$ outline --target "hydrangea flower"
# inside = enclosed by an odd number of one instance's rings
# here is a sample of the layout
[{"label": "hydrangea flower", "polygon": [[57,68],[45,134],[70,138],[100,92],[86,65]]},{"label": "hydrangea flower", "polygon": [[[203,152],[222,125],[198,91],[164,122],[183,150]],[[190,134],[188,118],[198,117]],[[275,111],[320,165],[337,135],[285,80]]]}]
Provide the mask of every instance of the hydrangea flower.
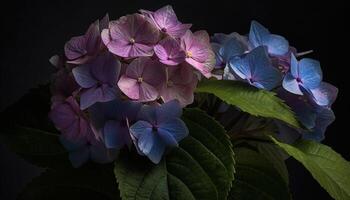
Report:
[{"label": "hydrangea flower", "polygon": [[102,32],[102,39],[104,43],[107,47],[110,52],[121,57],[128,58],[133,58],[143,56],[153,56],[153,46],[159,41],[160,37],[160,32],[149,22],[142,15],[138,14],[134,14],[132,15],[128,15],[120,18],[118,21],[111,23],[109,29],[104,29]]},{"label": "hydrangea flower", "polygon": [[329,106],[332,105],[337,97],[338,91],[338,89],[334,86],[330,84],[322,81],[318,87],[314,89],[310,89],[310,95],[309,95],[315,103],[321,106],[331,107]]},{"label": "hydrangea flower", "polygon": [[141,107],[140,103],[130,101],[115,100],[103,103],[97,103],[88,109],[90,114],[92,124],[95,132],[98,138],[102,140],[107,148],[111,148],[120,149],[126,144],[129,148],[132,143],[130,136],[129,131],[128,123],[133,123],[136,119],[138,113]]},{"label": "hydrangea flower", "polygon": [[107,14],[99,23],[99,19],[92,24],[91,24],[84,36],[79,36],[71,38],[65,45],[65,54],[68,60],[67,62],[75,64],[82,64],[86,62],[97,55],[100,50],[101,50],[102,46],[101,38],[100,33],[104,28],[108,28],[109,18]]},{"label": "hydrangea flower", "polygon": [[158,106],[154,106],[144,105],[141,109],[138,117],[139,121],[138,121],[130,127],[130,132],[135,140],[135,144],[139,152],[147,156],[151,161],[155,163],[159,163],[167,147],[173,147],[178,145],[178,142],[187,136],[189,132],[184,122],[180,118],[182,111],[180,104],[175,100],[174,100]]},{"label": "hydrangea flower", "polygon": [[191,65],[200,72],[207,78],[211,77],[211,71],[213,70],[215,63],[215,55],[211,48],[210,44],[209,37],[206,31],[198,31],[194,33],[188,30],[185,34],[181,39],[181,46],[184,51],[185,51],[186,55],[185,61]]},{"label": "hydrangea flower", "polygon": [[186,54],[185,53],[181,48],[181,47],[178,41],[170,37],[166,37],[166,38],[162,40],[154,47],[154,51],[157,56],[159,59],[159,61],[167,65],[171,65],[172,66],[177,65],[185,61]]},{"label": "hydrangea flower", "polygon": [[164,33],[169,35],[170,36],[175,38],[179,38],[183,36],[186,32],[188,30],[191,28],[192,24],[182,24],[182,23],[178,21],[177,17],[172,7],[173,6],[167,5],[154,12],[145,10],[140,10],[141,13],[145,16],[146,16],[149,21],[157,27],[157,29]]},{"label": "hydrangea flower", "polygon": [[172,100],[177,99],[182,107],[184,107],[189,104],[193,103],[194,97],[194,91],[196,87],[198,81],[197,77],[193,72],[193,70],[191,66],[190,66],[186,63],[185,63],[178,66],[172,67],[167,68],[167,74],[168,80],[167,78],[166,84],[164,84],[160,91],[160,94],[164,102],[168,102]]},{"label": "hydrangea flower", "polygon": [[81,109],[85,109],[97,102],[105,102],[113,100],[117,97],[117,89],[116,85],[120,70],[120,62],[113,55],[109,53],[105,53],[100,55],[90,62],[86,64],[77,67],[72,70],[74,76],[76,81],[83,89],[81,93],[80,100],[80,105]]},{"label": "hydrangea flower", "polygon": [[268,52],[269,54],[278,56],[286,54],[289,50],[289,44],[287,40],[283,37],[278,35],[272,34],[266,28],[256,21],[252,21],[249,34],[249,40],[253,48],[255,48],[261,46],[267,46]]},{"label": "hydrangea flower", "polygon": [[250,84],[258,88],[269,90],[273,89],[280,83],[281,79],[281,75],[279,71],[275,68],[272,65],[267,54],[266,47],[261,46],[254,49],[247,54],[241,57],[234,57],[229,61],[229,65],[232,70],[241,78],[245,80]]},{"label": "hydrangea flower", "polygon": [[94,162],[102,164],[113,162],[116,158],[118,154],[117,150],[113,149],[112,150],[108,149],[106,149],[102,142],[96,141],[93,143],[88,142],[84,139],[80,140],[69,140],[63,137],[60,137],[60,141],[67,150],[69,153],[69,159],[72,165],[76,168],[80,167],[84,164],[91,160]]},{"label": "hydrangea flower", "polygon": [[226,66],[231,57],[238,56],[239,56],[247,52],[248,52],[249,48],[248,39],[244,36],[242,36],[237,33],[232,33],[228,35],[224,34],[220,34],[216,33],[213,38],[212,36],[212,41],[216,41],[211,43],[214,52],[216,56],[216,68],[221,68]]},{"label": "hydrangea flower", "polygon": [[95,137],[90,127],[90,124],[84,113],[80,109],[78,104],[74,98],[71,96],[64,101],[60,102],[56,102],[53,106],[49,114],[49,117],[53,122],[55,126],[62,134],[64,138],[74,141],[87,140],[85,141],[91,142],[95,141]]},{"label": "hydrangea flower", "polygon": [[127,68],[125,74],[121,76],[120,81],[119,79],[118,85],[121,91],[131,99],[136,100],[143,102],[156,100],[159,96],[158,88],[162,87],[165,82],[166,77],[165,70],[165,66],[159,62],[150,58],[146,57],[140,57],[131,62]]},{"label": "hydrangea flower", "polygon": [[322,79],[322,73],[320,65],[318,61],[312,59],[306,58],[302,59],[298,62],[294,55],[292,53],[291,57],[291,61],[290,72],[285,75],[283,82],[283,87],[288,91],[295,94],[302,95],[303,95],[303,90],[308,92],[312,89],[318,88],[320,84]]}]

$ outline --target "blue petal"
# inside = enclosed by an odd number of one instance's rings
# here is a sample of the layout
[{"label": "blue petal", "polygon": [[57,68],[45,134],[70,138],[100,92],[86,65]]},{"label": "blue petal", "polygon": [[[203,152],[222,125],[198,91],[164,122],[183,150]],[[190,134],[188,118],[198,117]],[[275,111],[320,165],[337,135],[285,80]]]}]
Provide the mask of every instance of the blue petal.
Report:
[{"label": "blue petal", "polygon": [[105,123],[103,134],[104,136],[104,141],[107,148],[114,148],[119,149],[123,147],[125,143],[124,136],[125,132],[123,132],[123,128],[121,127],[119,122],[111,120],[110,120]]},{"label": "blue petal", "polygon": [[269,38],[270,32],[266,28],[256,21],[253,20],[251,23],[251,25],[249,35],[249,40],[253,46],[253,47],[257,47],[263,45],[264,45],[264,41],[265,41]]},{"label": "blue petal", "polygon": [[268,47],[268,51],[270,54],[277,55],[282,55],[286,54],[289,50],[289,44],[287,40],[283,37],[278,35],[270,34],[270,36],[262,43]]},{"label": "blue petal", "polygon": [[80,86],[84,88],[88,88],[92,87],[97,84],[97,82],[91,74],[90,71],[90,66],[88,65],[83,65],[76,67],[72,69],[72,72],[74,77],[76,81]]},{"label": "blue petal", "polygon": [[252,72],[250,66],[248,62],[248,59],[245,59],[246,55],[245,57],[232,57],[229,62],[229,66],[233,72],[235,72],[236,75],[243,79],[248,79],[246,78],[252,77]]},{"label": "blue petal", "polygon": [[300,89],[299,84],[295,78],[293,77],[291,73],[287,73],[284,78],[283,81],[282,85],[284,89],[285,89],[290,92],[298,95],[303,95],[302,91]]},{"label": "blue petal", "polygon": [[172,120],[159,124],[159,129],[158,127],[159,132],[171,134],[170,135],[178,142],[187,136],[188,136],[189,132],[188,128],[182,120],[178,118]]},{"label": "blue petal", "polygon": [[160,161],[165,151],[165,146],[163,142],[161,140],[159,136],[155,136],[157,137],[154,137],[154,142],[153,146],[151,150],[148,154],[146,154],[147,156],[153,163],[158,164]]},{"label": "blue petal", "polygon": [[148,132],[146,132],[139,137],[138,140],[138,144],[137,144],[139,149],[142,153],[147,155],[151,150],[153,146],[155,143],[155,135],[157,134],[152,131]]},{"label": "blue petal", "polygon": [[299,76],[299,66],[298,61],[292,52],[291,57],[290,72],[294,78],[298,78]]},{"label": "blue petal", "polygon": [[80,99],[80,108],[83,110],[91,106],[95,103],[100,99],[102,95],[102,91],[100,87],[95,87],[88,89],[81,94]]},{"label": "blue petal", "polygon": [[325,82],[321,82],[320,86],[314,89],[311,89],[311,95],[315,103],[321,106],[331,106],[335,100],[337,96],[338,92],[338,89],[334,86]]},{"label": "blue petal", "polygon": [[156,106],[144,105],[143,105],[140,110],[138,114],[138,116],[137,118],[141,120],[147,121],[152,124],[155,124],[157,119],[156,108]]},{"label": "blue petal", "polygon": [[299,61],[299,75],[301,79],[303,86],[308,89],[313,89],[318,87],[319,86],[322,79],[322,71],[319,62],[315,60],[307,58],[305,58]]},{"label": "blue petal", "polygon": [[90,65],[91,72],[96,79],[103,83],[109,84],[111,85],[115,85],[118,79],[120,71],[121,65],[119,60],[114,56],[110,53],[109,52],[100,55],[96,58],[94,59],[92,63],[88,64]]},{"label": "blue petal", "polygon": [[156,111],[157,121],[159,123],[165,122],[171,119],[177,118],[181,117],[182,113],[182,108],[178,100],[173,100],[158,106],[160,107],[156,107]]},{"label": "blue petal", "polygon": [[245,51],[245,49],[241,43],[234,37],[232,37],[224,43],[224,45],[220,48],[219,53],[222,58],[224,63],[228,62],[231,57],[236,56],[242,55]]},{"label": "blue petal", "polygon": [[219,53],[221,46],[220,44],[216,43],[211,43],[211,45],[212,49],[215,54],[216,62],[215,67],[217,68],[221,68],[224,62],[223,59]]},{"label": "blue petal", "polygon": [[141,121],[143,120],[139,121],[138,121],[132,125],[129,129],[131,134],[136,138],[138,139],[143,135],[152,133],[152,124],[146,121]]},{"label": "blue petal", "polygon": [[335,119],[335,116],[332,110],[327,108],[323,108],[319,113],[316,120],[316,125],[314,129],[309,133],[307,133],[303,134],[303,138],[317,141],[321,141],[324,139],[325,135],[324,135],[327,128]]},{"label": "blue petal", "polygon": [[81,140],[73,141],[67,139],[62,136],[64,135],[60,135],[59,139],[61,143],[65,148],[69,152],[76,151],[85,147],[87,143],[87,141],[82,139]]},{"label": "blue petal", "polygon": [[85,146],[85,147],[73,152],[69,153],[69,159],[73,167],[77,168],[81,166],[86,163],[89,159],[89,150],[87,146]]}]

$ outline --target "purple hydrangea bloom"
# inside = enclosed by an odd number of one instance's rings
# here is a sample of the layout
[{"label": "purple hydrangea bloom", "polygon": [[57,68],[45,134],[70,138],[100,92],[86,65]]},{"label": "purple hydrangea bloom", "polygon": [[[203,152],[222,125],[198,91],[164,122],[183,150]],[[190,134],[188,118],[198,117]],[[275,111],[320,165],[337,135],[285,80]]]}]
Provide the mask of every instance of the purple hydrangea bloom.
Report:
[{"label": "purple hydrangea bloom", "polygon": [[180,118],[182,111],[180,104],[175,100],[174,100],[158,106],[154,106],[144,105],[141,109],[138,117],[139,121],[138,121],[130,127],[130,132],[135,141],[136,147],[140,153],[145,155],[154,163],[159,163],[167,147],[173,147],[178,145],[178,142],[187,136],[189,132],[184,122]]},{"label": "purple hydrangea bloom", "polygon": [[95,136],[90,127],[90,124],[87,119],[84,113],[80,109],[78,104],[74,98],[71,96],[64,101],[60,102],[56,102],[53,106],[49,114],[50,119],[52,120],[55,126],[62,134],[64,138],[74,141],[85,140],[89,142],[95,141]]},{"label": "purple hydrangea bloom", "polygon": [[302,59],[298,62],[297,60],[293,54],[291,56],[291,61],[290,72],[285,75],[283,82],[283,87],[288,91],[295,94],[302,95],[303,95],[303,91],[311,92],[310,91],[311,89],[315,89],[320,86],[320,85],[322,78],[322,73],[320,65],[318,61],[312,59],[306,58]]},{"label": "purple hydrangea bloom", "polygon": [[289,50],[289,44],[287,40],[284,37],[270,33],[269,30],[256,21],[252,21],[249,34],[249,40],[252,46],[252,48],[255,48],[261,46],[266,46],[269,54],[278,56],[286,54]]},{"label": "purple hydrangea bloom", "polygon": [[81,109],[85,109],[97,102],[105,102],[113,100],[117,97],[117,89],[116,84],[118,80],[120,69],[120,62],[113,55],[109,53],[105,53],[100,55],[90,62],[86,64],[77,67],[72,70],[73,74],[76,81],[83,89],[81,93],[80,100],[80,105]]},{"label": "purple hydrangea bloom", "polygon": [[163,64],[174,66],[172,65],[177,65],[185,61],[186,54],[185,53],[181,48],[180,43],[176,40],[170,37],[167,37],[162,40],[154,47],[154,51],[157,56],[158,57],[160,62],[165,63]]},{"label": "purple hydrangea bloom", "polygon": [[154,12],[145,10],[140,10],[141,13],[159,30],[168,35],[174,38],[179,38],[183,36],[186,32],[188,30],[191,28],[192,24],[182,24],[182,23],[178,21],[177,17],[172,7],[173,6],[167,5]]},{"label": "purple hydrangea bloom", "polygon": [[194,91],[196,87],[198,81],[197,77],[194,73],[192,67],[187,64],[188,63],[183,63],[183,64],[173,67],[167,69],[168,78],[166,82],[160,90],[160,94],[165,103],[176,99],[177,99],[182,107],[184,107],[192,103],[194,99]]},{"label": "purple hydrangea bloom", "polygon": [[68,60],[67,62],[75,64],[82,64],[86,62],[97,55],[102,48],[101,36],[100,33],[104,28],[108,28],[109,19],[107,14],[101,21],[100,23],[99,20],[98,20],[91,24],[85,35],[71,38],[65,45],[65,54]]},{"label": "purple hydrangea bloom", "polygon": [[162,84],[164,84],[166,79],[165,66],[161,63],[157,61],[147,57],[140,57],[131,62],[127,68],[125,74],[121,76],[120,81],[119,79],[118,85],[121,91],[131,99],[136,100],[143,102],[151,101],[156,100],[159,96],[158,88],[162,87]]},{"label": "purple hydrangea bloom", "polygon": [[205,76],[205,77],[210,78],[211,76],[211,72],[213,69],[215,65],[215,55],[211,48],[211,47],[208,34],[206,31],[198,31],[194,33],[188,30],[185,34],[181,39],[181,46],[183,50],[184,50],[186,54],[186,58],[185,61],[191,65]]},{"label": "purple hydrangea bloom", "polygon": [[145,17],[139,14],[134,14],[121,17],[118,21],[111,23],[109,29],[104,29],[102,32],[102,39],[104,43],[107,47],[110,52],[121,57],[128,58],[133,58],[143,56],[153,56],[153,46],[159,41],[160,37],[160,32],[149,22],[145,18]]},{"label": "purple hydrangea bloom", "polygon": [[96,140],[93,144],[85,140],[70,140],[63,137],[60,137],[60,141],[67,150],[69,153],[69,159],[72,165],[76,168],[80,167],[91,159],[94,162],[102,164],[109,163],[115,160],[118,154],[117,150],[113,149],[108,149],[100,142]]},{"label": "purple hydrangea bloom", "polygon": [[119,149],[126,145],[129,147],[131,146],[132,142],[130,137],[128,124],[134,122],[141,107],[141,104],[136,102],[117,100],[112,101],[103,103],[97,103],[90,107],[89,110],[92,125],[97,136],[98,134],[98,138],[102,140],[107,148],[112,148]]},{"label": "purple hydrangea bloom", "polygon": [[282,78],[280,73],[277,69],[273,67],[269,58],[267,54],[266,47],[261,46],[254,49],[247,54],[240,57],[232,57],[229,62],[230,69],[233,70],[236,75],[245,80],[250,84],[258,88],[270,90],[276,87],[280,82]]}]

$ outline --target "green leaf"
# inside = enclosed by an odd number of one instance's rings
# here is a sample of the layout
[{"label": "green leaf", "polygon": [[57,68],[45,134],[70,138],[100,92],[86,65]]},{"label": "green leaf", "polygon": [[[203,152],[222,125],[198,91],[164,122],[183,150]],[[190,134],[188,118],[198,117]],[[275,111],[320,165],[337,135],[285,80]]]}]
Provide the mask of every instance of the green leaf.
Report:
[{"label": "green leaf", "polygon": [[350,163],[344,159],[337,153],[329,147],[325,145],[313,141],[305,140],[298,140],[295,144],[291,145],[279,142],[272,138],[276,144],[286,151],[286,152],[304,165],[306,169],[308,169],[312,175],[327,192],[335,199],[343,200],[350,199]]},{"label": "green leaf", "polygon": [[287,200],[292,199],[287,185],[281,176],[275,170],[271,163],[263,156],[257,152],[251,149],[244,147],[239,147],[234,149],[236,156],[236,176],[228,199],[243,199],[266,200]]},{"label": "green leaf", "polygon": [[58,138],[58,134],[51,133],[44,131],[36,129],[25,127],[16,126],[9,128],[2,128],[0,131],[0,142],[27,161],[31,163],[40,167],[50,168],[69,167],[70,165],[68,158],[68,154],[64,148],[60,143]]},{"label": "green leaf", "polygon": [[205,81],[201,81],[196,90],[196,92],[200,92],[211,93],[215,95],[227,103],[238,107],[243,111],[251,114],[252,115],[265,117],[278,119],[287,123],[295,127],[299,127],[299,124],[294,114],[288,106],[284,104],[282,100],[275,96],[275,93],[264,90],[260,90],[242,82],[225,80],[209,80]]},{"label": "green leaf", "polygon": [[62,170],[48,170],[40,176],[33,179],[21,193],[18,199],[21,200],[44,200],[51,199],[49,200],[76,199],[89,199],[112,200],[119,200],[119,193],[113,172],[113,164],[105,165],[89,163],[78,169],[73,169],[73,168]]},{"label": "green leaf", "polygon": [[[133,157],[129,152],[121,154],[115,164],[115,174],[118,182],[122,200],[135,199],[150,199],[154,200],[161,199],[187,199],[192,200],[198,199],[205,200],[226,199],[233,179],[234,167],[234,160],[230,142],[223,128],[213,119],[207,116],[204,112],[192,109],[185,110],[183,119],[189,129],[190,135],[181,142],[178,148],[173,148],[165,158],[157,165],[152,164],[147,158],[134,155]],[[193,117],[195,114],[198,118]]]}]

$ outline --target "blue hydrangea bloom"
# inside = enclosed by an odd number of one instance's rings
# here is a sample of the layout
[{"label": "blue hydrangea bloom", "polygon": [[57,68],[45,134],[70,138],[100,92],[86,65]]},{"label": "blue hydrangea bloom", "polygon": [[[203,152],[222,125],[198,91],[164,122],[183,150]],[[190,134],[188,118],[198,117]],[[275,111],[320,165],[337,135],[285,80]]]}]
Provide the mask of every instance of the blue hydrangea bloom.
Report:
[{"label": "blue hydrangea bloom", "polygon": [[141,109],[138,116],[139,121],[133,124],[130,128],[130,132],[134,140],[135,145],[140,154],[145,155],[154,163],[159,163],[167,147],[173,147],[178,145],[178,142],[187,136],[189,132],[184,122],[180,118],[182,112],[182,108],[177,100],[173,100],[161,105],[144,105]]},{"label": "blue hydrangea bloom", "polygon": [[307,58],[301,59],[299,62],[293,54],[291,56],[291,61],[290,72],[285,75],[283,82],[283,87],[288,91],[295,94],[301,95],[305,92],[306,92],[310,93],[312,89],[315,89],[319,87],[321,83],[322,77],[322,71],[319,62],[315,60]]},{"label": "blue hydrangea bloom", "polygon": [[113,100],[113,101],[101,103],[97,103],[90,107],[89,111],[94,131],[98,137],[102,140],[107,148],[112,148],[119,149],[126,145],[131,148],[132,141],[129,132],[128,122],[133,123],[137,116],[142,104],[137,102],[118,100]]},{"label": "blue hydrangea bloom", "polygon": [[232,33],[228,35],[220,33],[221,34],[217,33],[212,38],[212,42],[211,44],[214,52],[216,56],[216,68],[220,68],[225,67],[231,57],[243,55],[242,54],[249,50],[248,46],[248,41],[246,37],[242,36],[237,33]]},{"label": "blue hydrangea bloom", "polygon": [[80,100],[80,106],[82,110],[87,108],[97,102],[105,102],[113,100],[117,97],[117,91],[118,91],[116,86],[121,66],[120,62],[110,53],[106,53],[100,55],[90,62],[86,64],[81,65],[77,67],[73,68],[72,72],[76,81],[83,89],[81,93]]},{"label": "blue hydrangea bloom", "polygon": [[338,89],[334,86],[330,84],[325,82],[321,82],[319,86],[317,88],[311,89],[310,88],[309,95],[309,96],[317,105],[329,107],[333,104],[337,97],[338,91]]},{"label": "blue hydrangea bloom", "polygon": [[276,87],[280,82],[282,78],[281,73],[277,69],[273,67],[269,58],[265,47],[261,46],[254,49],[250,52],[240,57],[234,57],[230,59],[229,64],[230,69],[237,75],[241,78],[245,80],[250,84],[258,88],[270,90]]},{"label": "blue hydrangea bloom", "polygon": [[286,54],[289,50],[289,44],[287,40],[283,37],[278,35],[272,34],[266,28],[256,21],[252,21],[251,24],[249,35],[249,41],[251,44],[253,49],[259,46],[266,46],[269,54],[279,56]]},{"label": "blue hydrangea bloom", "polygon": [[73,167],[77,168],[81,166],[90,160],[94,162],[102,164],[109,163],[115,160],[116,157],[118,152],[115,150],[109,150],[105,148],[104,144],[98,141],[96,141],[92,143],[88,142],[85,140],[79,140],[75,141],[69,140],[61,136],[60,141],[65,148],[66,148],[69,153],[69,159]]}]

